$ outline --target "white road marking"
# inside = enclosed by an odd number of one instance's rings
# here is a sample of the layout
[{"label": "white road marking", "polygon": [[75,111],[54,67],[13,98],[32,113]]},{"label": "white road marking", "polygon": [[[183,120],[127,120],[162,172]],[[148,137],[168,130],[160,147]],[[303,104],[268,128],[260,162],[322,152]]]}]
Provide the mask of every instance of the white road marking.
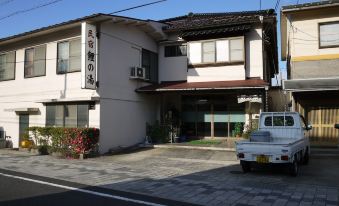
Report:
[{"label": "white road marking", "polygon": [[147,205],[152,206],[166,206],[166,205],[149,202],[144,201],[140,200],[132,199],[120,196],[107,194],[79,188],[62,185],[48,182],[32,179],[19,176],[12,175],[3,173],[0,173],[0,175],[7,177],[23,180],[40,184],[56,187],[69,190],[76,191],[93,195],[110,198],[113,199],[121,200],[123,201],[130,202]]}]

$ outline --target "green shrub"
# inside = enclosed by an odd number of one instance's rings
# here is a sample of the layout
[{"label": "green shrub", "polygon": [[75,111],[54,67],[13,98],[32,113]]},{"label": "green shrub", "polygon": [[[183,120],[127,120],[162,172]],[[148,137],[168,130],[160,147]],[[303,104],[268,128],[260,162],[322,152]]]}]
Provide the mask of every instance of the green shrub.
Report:
[{"label": "green shrub", "polygon": [[166,143],[170,141],[170,129],[168,125],[162,125],[157,121],[155,124],[150,126],[149,133],[150,138],[151,136],[152,142],[159,143]]},{"label": "green shrub", "polygon": [[58,152],[62,153],[66,157],[76,157],[80,154],[88,153],[96,150],[99,138],[99,129],[95,128],[74,128],[52,127],[31,127],[27,130],[32,133],[32,139],[34,139],[34,142],[40,153],[47,152],[48,150],[51,152]]},{"label": "green shrub", "polygon": [[234,135],[242,136],[240,135],[242,135],[243,125],[241,122],[237,122],[236,124],[235,122]]}]

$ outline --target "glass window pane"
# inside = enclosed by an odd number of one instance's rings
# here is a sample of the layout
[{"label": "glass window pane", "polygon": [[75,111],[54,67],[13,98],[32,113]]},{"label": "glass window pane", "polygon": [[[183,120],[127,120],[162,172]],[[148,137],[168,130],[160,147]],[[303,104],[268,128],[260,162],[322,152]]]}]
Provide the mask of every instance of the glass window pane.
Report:
[{"label": "glass window pane", "polygon": [[15,77],[15,52],[10,52],[6,54],[6,66],[5,79],[9,80],[10,79],[14,79]]},{"label": "glass window pane", "polygon": [[320,25],[320,46],[339,46],[339,23],[337,22],[333,23],[323,24]]},{"label": "glass window pane", "polygon": [[36,47],[34,50],[34,62],[33,71],[34,69],[33,75],[36,76],[40,76],[45,75],[46,57],[46,46],[44,45],[45,46]]},{"label": "glass window pane", "polygon": [[57,72],[60,73],[64,73],[68,71],[69,52],[69,43],[67,42],[62,42],[58,44],[58,61]]},{"label": "glass window pane", "polygon": [[[74,71],[80,71],[81,69],[81,43],[80,39],[78,39],[70,41],[69,46],[69,62],[70,60],[69,68],[70,66],[69,71],[73,72]],[[96,56],[95,57],[96,59]]]},{"label": "glass window pane", "polygon": [[203,48],[203,62],[206,63],[215,62],[215,42],[206,42],[202,44]]},{"label": "glass window pane", "polygon": [[1,55],[0,56],[0,81],[5,80],[10,80],[15,79],[15,71],[14,73],[15,67],[15,52],[11,52]]},{"label": "glass window pane", "polygon": [[71,127],[76,128],[77,126],[77,105],[65,105],[64,109],[65,109],[64,113],[65,117],[65,127]]},{"label": "glass window pane", "polygon": [[90,126],[88,125],[89,109],[87,104],[83,104],[85,105],[78,105],[77,116],[78,114],[77,121],[77,126],[80,128],[84,128]]},{"label": "glass window pane", "polygon": [[224,40],[220,41],[217,41],[216,44],[217,50],[216,48],[217,52],[217,62],[228,62],[229,60],[229,40]]},{"label": "glass window pane", "polygon": [[55,108],[55,126],[60,127],[64,127],[64,105],[56,105]]},{"label": "glass window pane", "polygon": [[46,126],[55,126],[56,114],[56,106],[54,105],[47,105],[46,108]]},{"label": "glass window pane", "polygon": [[25,69],[24,73],[25,77],[29,77],[33,76],[33,65],[34,53],[34,49],[27,49],[25,52],[25,60],[24,71]]},{"label": "glass window pane", "polygon": [[240,39],[231,39],[230,42],[230,51],[231,61],[244,61],[244,43],[242,38]]}]

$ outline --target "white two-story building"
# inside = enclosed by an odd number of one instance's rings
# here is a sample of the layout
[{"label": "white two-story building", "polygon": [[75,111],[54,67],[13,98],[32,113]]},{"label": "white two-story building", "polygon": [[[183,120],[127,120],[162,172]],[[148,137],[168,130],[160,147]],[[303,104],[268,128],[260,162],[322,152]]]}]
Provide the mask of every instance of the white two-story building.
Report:
[{"label": "white two-story building", "polygon": [[100,152],[105,154],[110,148],[133,145],[144,141],[146,134],[146,123],[152,124],[157,120],[164,122],[170,117],[180,129],[180,134],[189,137],[226,137],[233,136],[235,123],[248,124],[262,110],[267,108],[268,101],[267,94],[271,78],[277,69],[276,28],[276,16],[272,10],[259,11],[206,14],[193,14],[160,21],[143,20],[125,17],[102,14],[97,14],[5,38],[0,39],[0,130],[10,137],[14,147],[19,147],[20,139],[28,126],[95,127],[100,128]]}]

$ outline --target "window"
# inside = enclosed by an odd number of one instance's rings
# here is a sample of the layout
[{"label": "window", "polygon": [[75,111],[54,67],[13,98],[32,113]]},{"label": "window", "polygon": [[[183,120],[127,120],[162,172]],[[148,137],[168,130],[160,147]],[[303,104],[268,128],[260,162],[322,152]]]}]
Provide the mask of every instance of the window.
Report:
[{"label": "window", "polygon": [[158,81],[158,54],[145,49],[142,49],[142,67],[144,67],[146,71],[146,79],[153,83],[157,83]]},{"label": "window", "polygon": [[28,49],[25,50],[25,57],[24,74],[25,78],[30,77],[44,76],[46,71],[46,45]]},{"label": "window", "polygon": [[[292,116],[273,116],[273,126],[294,126],[294,120]],[[272,126],[272,117],[270,116],[266,117],[265,120],[264,125],[267,126]]]},{"label": "window", "polygon": [[186,45],[172,45],[170,46],[165,46],[165,57],[171,57],[182,56],[186,56],[187,54],[187,49]]},{"label": "window", "polygon": [[189,58],[190,64],[216,63],[243,62],[244,60],[244,37],[239,37],[237,38],[233,38],[218,40],[209,41],[195,42],[191,42],[189,45]]},{"label": "window", "polygon": [[46,108],[46,126],[68,127],[76,127],[80,128],[84,127],[88,127],[88,114],[89,108],[88,104],[58,104],[54,105],[47,105]]},{"label": "window", "polygon": [[339,22],[330,22],[326,23],[320,23],[319,26],[319,46],[324,48],[329,47],[339,47]]},{"label": "window", "polygon": [[203,42],[202,45],[202,57],[204,58],[202,58],[204,63],[211,63],[215,62],[215,42]]},{"label": "window", "polygon": [[9,80],[14,80],[15,78],[15,52],[7,52],[9,53],[1,54],[0,55],[0,81]]},{"label": "window", "polygon": [[76,40],[72,40],[58,43],[58,56],[57,69],[57,73],[60,74],[70,72],[80,71],[81,69],[81,43],[80,39],[74,39]]}]

